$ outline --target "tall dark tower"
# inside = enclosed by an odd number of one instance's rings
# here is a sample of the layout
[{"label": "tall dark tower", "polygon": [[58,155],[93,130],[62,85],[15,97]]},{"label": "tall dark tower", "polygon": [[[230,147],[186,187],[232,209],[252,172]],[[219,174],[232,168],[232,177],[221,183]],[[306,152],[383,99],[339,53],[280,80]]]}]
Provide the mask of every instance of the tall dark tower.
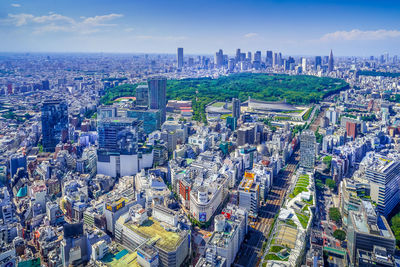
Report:
[{"label": "tall dark tower", "polygon": [[332,72],[334,69],[334,62],[332,48],[331,50],[328,62],[328,72]]},{"label": "tall dark tower", "polygon": [[177,48],[177,65],[178,69],[182,69],[184,65],[184,61],[183,48]]},{"label": "tall dark tower", "polygon": [[240,100],[236,98],[232,98],[232,117],[237,118],[235,119],[239,119],[240,117],[240,111],[241,113],[240,106]]},{"label": "tall dark tower", "polygon": [[64,142],[68,140],[68,106],[66,101],[60,100],[45,100],[43,104],[41,111],[42,131],[43,136],[42,141],[43,148],[45,152],[54,152],[56,145],[60,142]]},{"label": "tall dark tower", "polygon": [[166,81],[167,81],[165,77],[153,77],[148,80],[149,94],[148,98],[149,100],[149,108],[152,109],[159,109],[161,114],[161,123],[164,123],[166,119]]}]

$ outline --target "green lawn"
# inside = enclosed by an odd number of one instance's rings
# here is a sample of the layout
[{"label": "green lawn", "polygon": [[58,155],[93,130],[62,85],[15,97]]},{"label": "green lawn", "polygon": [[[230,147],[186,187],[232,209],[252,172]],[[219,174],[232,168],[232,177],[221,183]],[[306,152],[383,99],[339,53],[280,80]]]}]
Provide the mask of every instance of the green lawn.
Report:
[{"label": "green lawn", "polygon": [[309,201],[303,200],[301,200],[305,203],[310,204],[308,205],[313,205],[314,204],[313,201],[313,197],[312,195]]},{"label": "green lawn", "polygon": [[297,228],[297,226],[293,220],[291,219],[289,219],[285,221],[286,224],[294,227]]},{"label": "green lawn", "polygon": [[225,102],[216,102],[210,106],[217,107],[223,107],[225,104]]},{"label": "green lawn", "polygon": [[269,251],[269,252],[276,253],[281,251],[284,247],[280,246],[272,246]]},{"label": "green lawn", "polygon": [[308,192],[307,186],[309,185],[309,176],[307,175],[300,175],[298,179],[295,187],[293,191],[289,196],[291,198],[296,196],[302,192]]},{"label": "green lawn", "polygon": [[309,218],[310,217],[306,215],[298,212],[296,212],[296,216],[297,216],[300,222],[304,229],[306,229],[308,222]]},{"label": "green lawn", "polygon": [[278,260],[278,261],[282,259],[277,256],[278,255],[272,254],[267,254],[265,258],[265,260]]},{"label": "green lawn", "polygon": [[223,114],[223,116],[222,114],[220,118],[222,119],[226,119],[228,117],[232,117],[232,114]]},{"label": "green lawn", "polygon": [[300,186],[296,186],[294,190],[293,191],[294,196],[296,196],[302,192],[306,192],[308,191],[306,187]]}]

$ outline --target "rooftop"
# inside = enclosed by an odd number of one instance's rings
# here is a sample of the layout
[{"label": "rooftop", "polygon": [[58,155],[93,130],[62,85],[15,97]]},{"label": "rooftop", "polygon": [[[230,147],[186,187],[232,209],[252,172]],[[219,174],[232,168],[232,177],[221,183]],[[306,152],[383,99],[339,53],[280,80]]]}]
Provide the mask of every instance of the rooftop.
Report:
[{"label": "rooftop", "polygon": [[155,241],[156,246],[167,251],[171,251],[175,249],[182,241],[186,235],[185,231],[178,232],[174,232],[165,230],[161,223],[155,220],[151,217],[149,217],[148,220],[139,226],[131,221],[126,222],[124,225],[133,231],[146,238],[151,239],[151,241]]},{"label": "rooftop", "polygon": [[137,253],[135,252],[130,253],[126,250],[123,250],[114,255],[112,254],[107,254],[101,261],[112,267],[121,267],[128,266],[137,267],[141,266],[137,263]]},{"label": "rooftop", "polygon": [[368,234],[375,235],[387,238],[394,238],[393,234],[387,222],[382,216],[378,217],[378,221],[376,225],[372,225],[368,224],[368,220],[361,213],[351,212],[350,215],[352,219],[353,224],[356,230],[365,234]]},{"label": "rooftop", "polygon": [[225,228],[223,232],[217,232],[215,231],[209,241],[209,244],[218,246],[219,247],[227,247],[228,245],[231,241],[232,236],[235,231],[237,227],[237,226],[234,222],[227,220],[226,223]]}]

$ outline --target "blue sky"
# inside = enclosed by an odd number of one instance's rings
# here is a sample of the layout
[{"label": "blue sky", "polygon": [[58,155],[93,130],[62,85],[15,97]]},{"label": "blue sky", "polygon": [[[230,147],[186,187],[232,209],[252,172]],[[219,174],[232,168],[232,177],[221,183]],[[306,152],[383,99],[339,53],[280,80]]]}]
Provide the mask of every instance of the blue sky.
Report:
[{"label": "blue sky", "polygon": [[222,48],[225,53],[232,54],[240,47],[243,51],[268,50],[280,51],[284,54],[301,55],[327,55],[332,47],[335,55],[353,55],[362,56],[377,55],[387,52],[400,55],[400,1],[356,1],[306,0],[302,1],[284,0],[267,1],[245,0],[178,0],[67,0],[0,0],[0,52],[112,52],[175,53],[178,46],[184,47],[186,54],[210,54]]}]

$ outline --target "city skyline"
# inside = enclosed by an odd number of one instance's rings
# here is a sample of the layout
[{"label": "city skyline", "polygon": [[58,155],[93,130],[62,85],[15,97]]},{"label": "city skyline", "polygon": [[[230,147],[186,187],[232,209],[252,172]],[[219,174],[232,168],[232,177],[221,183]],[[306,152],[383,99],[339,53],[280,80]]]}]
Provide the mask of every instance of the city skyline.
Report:
[{"label": "city skyline", "polygon": [[176,1],[149,1],[145,2],[133,1],[115,1],[111,7],[107,1],[87,1],[83,3],[75,1],[57,1],[57,5],[49,1],[41,1],[33,3],[13,0],[0,3],[0,34],[5,37],[0,46],[1,52],[83,52],[128,53],[164,53],[173,54],[177,47],[183,47],[186,54],[213,54],[221,48],[228,54],[233,54],[239,46],[244,51],[269,50],[280,51],[284,54],[305,55],[326,55],[332,49],[336,56],[362,56],[377,55],[387,52],[392,55],[400,53],[400,39],[399,20],[396,15],[400,9],[400,3],[389,1],[378,5],[372,1],[330,1],[322,3],[310,0],[299,3],[295,1],[230,1],[206,2],[201,5]]}]

